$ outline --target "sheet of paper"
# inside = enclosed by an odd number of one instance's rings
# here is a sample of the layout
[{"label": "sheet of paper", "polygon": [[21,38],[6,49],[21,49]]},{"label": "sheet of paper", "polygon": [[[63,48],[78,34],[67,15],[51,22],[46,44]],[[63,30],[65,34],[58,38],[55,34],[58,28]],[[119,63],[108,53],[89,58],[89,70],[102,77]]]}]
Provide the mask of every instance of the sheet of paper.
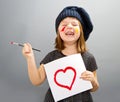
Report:
[{"label": "sheet of paper", "polygon": [[49,85],[55,101],[56,102],[60,100],[64,99],[71,96],[82,92],[88,90],[92,88],[91,82],[80,79],[81,73],[85,71],[86,70],[83,60],[81,56],[81,54],[74,54],[72,55],[71,55],[55,60],[44,65],[48,80]]}]

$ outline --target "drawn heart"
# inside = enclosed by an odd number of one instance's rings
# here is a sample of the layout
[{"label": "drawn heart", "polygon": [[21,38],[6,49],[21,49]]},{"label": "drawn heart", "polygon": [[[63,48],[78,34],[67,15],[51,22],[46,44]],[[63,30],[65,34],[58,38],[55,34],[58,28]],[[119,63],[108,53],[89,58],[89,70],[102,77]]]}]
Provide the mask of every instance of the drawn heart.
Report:
[{"label": "drawn heart", "polygon": [[[74,83],[75,82],[75,78],[76,78],[76,70],[73,67],[70,67],[70,66],[67,67],[65,69],[60,69],[55,72],[55,74],[54,74],[54,81],[59,87],[62,87],[68,89],[68,90],[71,90]],[[66,76],[68,78],[68,80],[70,80],[70,83],[66,85],[66,84],[59,81],[57,78],[61,73],[63,76],[65,76],[65,74],[67,74],[68,72],[72,72],[73,75],[72,76],[71,79],[69,79],[69,76]],[[62,78],[61,80],[63,80]],[[71,75],[70,76],[71,76]]]}]

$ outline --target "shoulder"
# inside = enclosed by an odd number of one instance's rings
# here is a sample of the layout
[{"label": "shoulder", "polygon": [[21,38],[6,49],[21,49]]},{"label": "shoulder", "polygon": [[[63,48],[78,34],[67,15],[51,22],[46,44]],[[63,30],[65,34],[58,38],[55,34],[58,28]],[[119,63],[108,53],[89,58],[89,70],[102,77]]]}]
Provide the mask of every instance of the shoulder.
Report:
[{"label": "shoulder", "polygon": [[91,52],[87,51],[83,53],[82,56],[88,58],[92,59],[93,57],[94,59],[94,56]]},{"label": "shoulder", "polygon": [[45,63],[43,64],[50,62],[59,58],[63,57],[63,55],[61,54],[62,53],[57,50],[52,50],[54,51],[49,52],[41,62],[41,63]]},{"label": "shoulder", "polygon": [[87,51],[83,53],[82,56],[84,62],[87,69],[91,71],[93,71],[97,69],[98,68],[97,65],[94,55],[88,51]]},{"label": "shoulder", "polygon": [[59,53],[59,51],[58,50],[54,50],[50,52],[46,55],[50,55],[51,56]]},{"label": "shoulder", "polygon": [[46,55],[46,57],[52,59],[50,60],[55,60],[53,59],[61,54],[58,50],[54,50],[50,52]]},{"label": "shoulder", "polygon": [[53,51],[49,52],[43,59],[40,63],[41,64],[45,64],[51,61],[53,57],[56,52],[54,49]]}]

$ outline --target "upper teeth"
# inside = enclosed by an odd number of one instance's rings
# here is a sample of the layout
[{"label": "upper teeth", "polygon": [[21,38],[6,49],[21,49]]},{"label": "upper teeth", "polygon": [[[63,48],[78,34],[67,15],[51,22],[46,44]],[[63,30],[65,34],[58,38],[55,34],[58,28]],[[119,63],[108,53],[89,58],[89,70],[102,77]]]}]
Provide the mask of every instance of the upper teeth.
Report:
[{"label": "upper teeth", "polygon": [[74,33],[70,31],[66,32],[66,35],[73,35]]}]

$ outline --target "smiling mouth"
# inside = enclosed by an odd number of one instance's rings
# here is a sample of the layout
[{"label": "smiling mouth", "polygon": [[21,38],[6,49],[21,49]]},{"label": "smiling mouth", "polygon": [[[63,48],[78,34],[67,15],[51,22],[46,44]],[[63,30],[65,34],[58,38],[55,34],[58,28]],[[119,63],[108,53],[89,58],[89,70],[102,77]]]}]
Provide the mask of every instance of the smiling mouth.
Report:
[{"label": "smiling mouth", "polygon": [[68,31],[64,34],[67,35],[74,35],[74,32]]}]

